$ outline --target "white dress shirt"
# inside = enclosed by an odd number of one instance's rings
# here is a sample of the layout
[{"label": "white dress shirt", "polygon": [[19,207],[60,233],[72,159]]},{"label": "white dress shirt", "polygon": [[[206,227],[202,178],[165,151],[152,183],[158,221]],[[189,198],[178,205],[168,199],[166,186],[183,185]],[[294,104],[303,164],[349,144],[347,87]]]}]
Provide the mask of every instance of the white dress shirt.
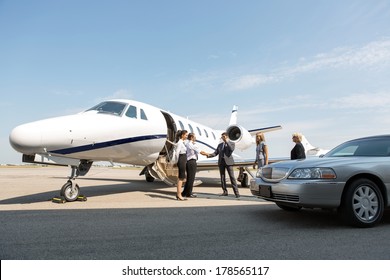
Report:
[{"label": "white dress shirt", "polygon": [[176,153],[179,154],[186,154],[187,149],[185,144],[183,140],[181,138],[176,144]]},{"label": "white dress shirt", "polygon": [[188,142],[186,146],[187,146],[187,152],[186,150],[187,156],[187,161],[193,159],[197,160],[198,158],[198,154],[200,153],[200,149],[199,148],[196,144],[195,142],[189,141]]}]

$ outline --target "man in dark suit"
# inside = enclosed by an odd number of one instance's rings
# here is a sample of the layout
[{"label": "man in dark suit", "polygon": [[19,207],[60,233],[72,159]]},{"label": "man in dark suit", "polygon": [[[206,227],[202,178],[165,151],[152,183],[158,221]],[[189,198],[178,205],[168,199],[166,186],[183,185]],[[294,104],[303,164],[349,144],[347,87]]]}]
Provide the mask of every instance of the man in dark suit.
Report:
[{"label": "man in dark suit", "polygon": [[235,148],[235,143],[229,140],[227,133],[223,132],[221,136],[222,141],[214,152],[210,154],[206,154],[208,158],[211,157],[219,156],[218,160],[218,164],[220,173],[221,181],[223,192],[220,196],[227,196],[228,194],[226,183],[226,169],[229,175],[233,190],[236,198],[240,197],[238,190],[237,183],[235,178],[233,169],[234,161],[232,154]]}]

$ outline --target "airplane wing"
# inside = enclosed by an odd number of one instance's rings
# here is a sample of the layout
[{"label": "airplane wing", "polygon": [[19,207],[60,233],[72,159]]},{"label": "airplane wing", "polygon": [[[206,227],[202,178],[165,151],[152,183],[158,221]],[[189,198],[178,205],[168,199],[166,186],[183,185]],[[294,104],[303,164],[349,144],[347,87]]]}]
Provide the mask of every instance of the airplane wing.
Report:
[{"label": "airplane wing", "polygon": [[278,126],[273,126],[269,127],[261,128],[249,130],[248,131],[252,136],[256,135],[256,133],[262,132],[262,133],[278,130],[282,129],[282,126],[280,125],[276,125]]},{"label": "airplane wing", "polygon": [[[257,177],[256,176],[257,169],[252,169],[255,159],[253,158],[242,158],[238,156],[234,157],[235,162],[233,166],[234,168],[239,170],[239,175],[238,173],[237,179],[241,184],[242,187],[249,187],[249,176],[243,171],[245,171],[253,178]],[[218,169],[218,158],[210,158],[212,159],[198,160],[197,165],[197,171],[216,170]],[[269,164],[276,162],[290,159],[286,158],[276,158],[274,159],[269,159]]]},{"label": "airplane wing", "polygon": [[[197,163],[198,171],[205,170],[218,169],[218,158],[213,158],[209,159],[203,160],[198,160]],[[235,159],[234,167],[252,167],[255,161],[255,158],[236,158],[235,156],[234,161]],[[270,164],[281,161],[290,160],[289,158],[272,158],[274,159],[269,159],[268,163]]]}]

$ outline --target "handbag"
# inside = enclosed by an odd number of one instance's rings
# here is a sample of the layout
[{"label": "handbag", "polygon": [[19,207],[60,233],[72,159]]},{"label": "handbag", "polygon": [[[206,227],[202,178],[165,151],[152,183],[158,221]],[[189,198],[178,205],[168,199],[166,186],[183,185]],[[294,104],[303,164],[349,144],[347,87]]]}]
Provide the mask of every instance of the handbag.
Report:
[{"label": "handbag", "polygon": [[173,149],[169,158],[169,163],[173,165],[173,164],[177,164],[179,155],[178,154],[176,151],[176,149]]}]

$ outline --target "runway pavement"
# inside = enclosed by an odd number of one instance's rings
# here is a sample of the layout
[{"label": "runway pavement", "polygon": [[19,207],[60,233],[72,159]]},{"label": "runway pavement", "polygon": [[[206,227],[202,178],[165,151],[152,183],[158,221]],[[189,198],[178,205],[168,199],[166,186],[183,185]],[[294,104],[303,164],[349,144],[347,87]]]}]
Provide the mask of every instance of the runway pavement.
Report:
[{"label": "runway pavement", "polygon": [[345,226],[338,218],[335,211],[307,210],[296,212],[283,211],[274,204],[253,197],[248,189],[240,188],[241,198],[237,200],[231,192],[229,197],[218,196],[221,191],[218,172],[202,172],[197,175],[204,183],[194,188],[199,197],[182,201],[175,200],[176,189],[158,181],[147,183],[142,176],[138,176],[140,169],[119,169],[103,167],[93,167],[87,175],[76,179],[88,201],[59,204],[51,202],[51,198],[59,194],[59,189],[67,180],[68,169],[60,167],[0,168],[0,260],[51,260],[55,259],[74,260],[238,260],[308,260],[341,259],[347,260],[390,259],[389,251],[390,217],[389,212],[385,213],[383,221],[376,228],[360,229]]},{"label": "runway pavement", "polygon": [[23,166],[25,167],[0,167],[0,211],[11,210],[81,209],[126,208],[158,208],[181,207],[203,207],[212,206],[245,205],[264,203],[268,203],[252,196],[248,188],[240,188],[241,199],[235,198],[231,189],[229,197],[220,197],[221,190],[218,171],[202,171],[197,174],[197,178],[204,182],[200,185],[193,188],[198,198],[190,198],[186,201],[179,201],[175,199],[176,187],[171,187],[158,180],[152,183],[146,182],[144,176],[139,176],[141,168],[126,168],[92,167],[86,176],[78,177],[76,181],[80,187],[81,193],[87,197],[87,202],[74,202],[62,204],[53,203],[51,199],[59,194],[59,190],[66,182],[71,169],[67,167],[55,167],[51,166],[45,167]]}]

